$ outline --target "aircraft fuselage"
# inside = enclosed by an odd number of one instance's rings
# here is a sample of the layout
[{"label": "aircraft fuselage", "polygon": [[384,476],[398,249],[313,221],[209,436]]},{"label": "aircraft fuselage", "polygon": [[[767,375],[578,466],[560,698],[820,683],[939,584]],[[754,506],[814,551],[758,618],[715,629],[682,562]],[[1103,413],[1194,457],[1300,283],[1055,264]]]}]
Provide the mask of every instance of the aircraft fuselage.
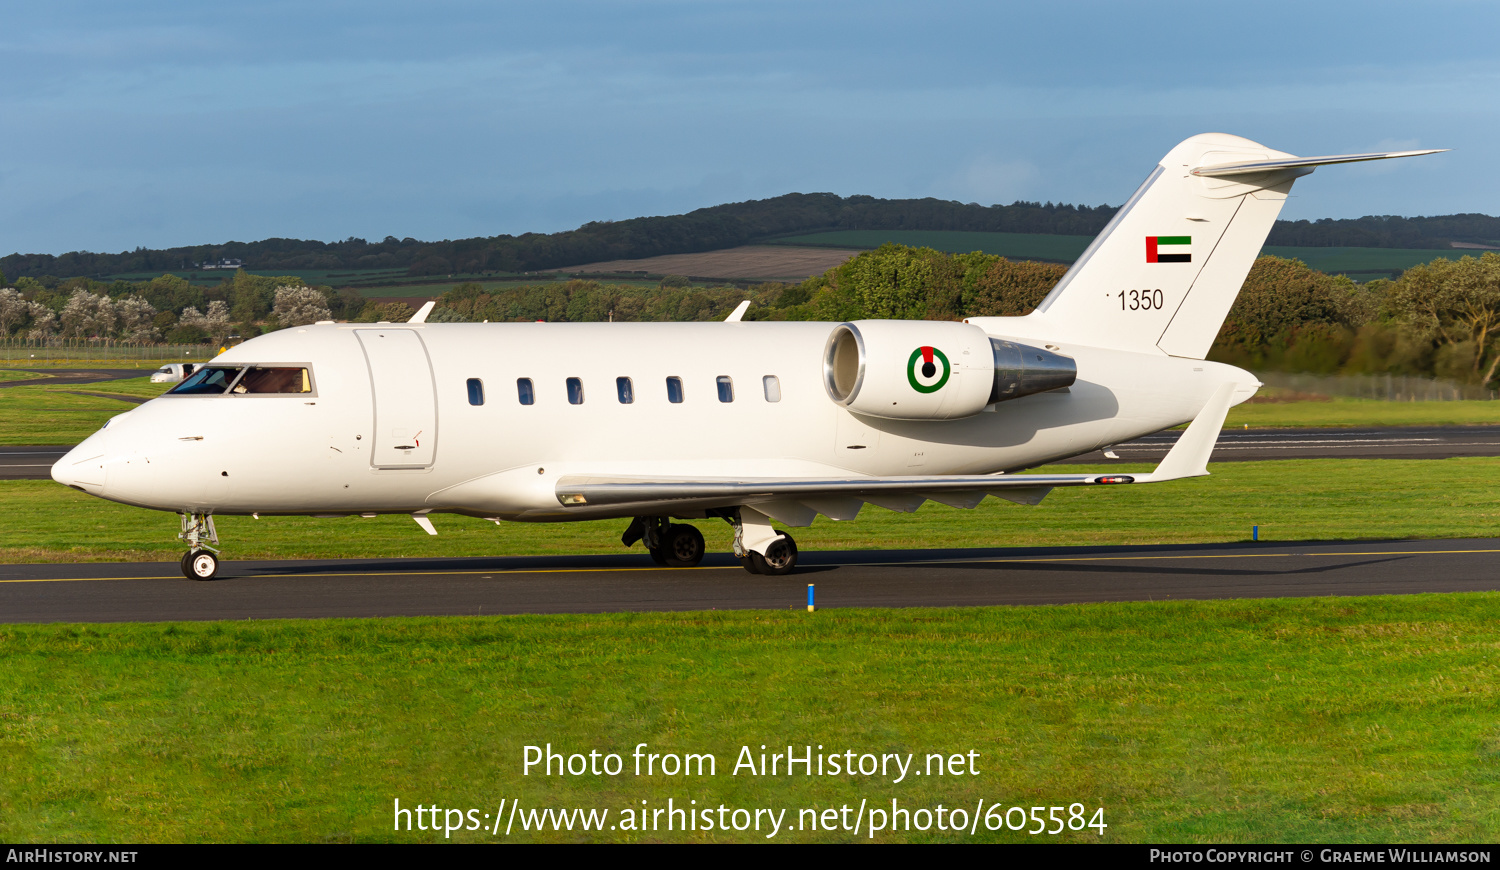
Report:
[{"label": "aircraft fuselage", "polygon": [[[212,360],[214,366],[249,365],[306,367],[309,393],[166,395],[119,416],[57,463],[56,479],[107,499],[165,511],[221,514],[313,514],[449,512],[511,520],[546,521],[633,515],[629,508],[561,508],[555,487],[561,476],[597,475],[683,478],[944,475],[1017,471],[1191,421],[1218,385],[1234,381],[1236,403],[1250,397],[1259,383],[1248,372],[1212,362],[1059,343],[1048,346],[1076,361],[1078,377],[1070,388],[1007,400],[966,418],[940,421],[883,419],[853,413],[831,400],[822,371],[832,323],[719,323],[323,324],[284,330],[243,343]],[[988,319],[990,334],[1007,319]]]}]

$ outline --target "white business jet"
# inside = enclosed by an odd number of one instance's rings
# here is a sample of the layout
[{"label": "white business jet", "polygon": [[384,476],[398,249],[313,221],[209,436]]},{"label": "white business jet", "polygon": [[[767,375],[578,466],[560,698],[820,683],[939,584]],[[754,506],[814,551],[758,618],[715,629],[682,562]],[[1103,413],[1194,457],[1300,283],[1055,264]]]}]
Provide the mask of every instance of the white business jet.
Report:
[{"label": "white business jet", "polygon": [[[209,580],[219,571],[215,514],[346,516],[408,513],[431,535],[433,513],[527,522],[629,518],[622,543],[642,542],[658,564],[693,566],[704,557],[704,536],[684,520],[722,518],[733,528],[733,552],[752,573],[784,574],[798,562],[794,539],[772,525],[807,527],[817,515],[852,521],[866,503],[908,513],[928,500],[970,509],[988,495],[1035,505],[1054,487],[1140,484],[1202,475],[1229,406],[1249,399],[1260,385],[1248,371],[1203,360],[1296,179],[1321,165],[1434,153],[1415,151],[1298,158],[1235,136],[1204,133],[1172,149],[1033,313],[1023,317],[974,317],[964,322],[864,321],[841,323],[740,322],[745,305],[721,323],[424,323],[431,302],[408,324],[321,323],[256,337],[218,356],[170,392],[112,420],[54,465],[56,481],[115,502],[180,513],[186,577]],[[1019,471],[1192,421],[1185,435],[1150,474],[1024,474]]]}]

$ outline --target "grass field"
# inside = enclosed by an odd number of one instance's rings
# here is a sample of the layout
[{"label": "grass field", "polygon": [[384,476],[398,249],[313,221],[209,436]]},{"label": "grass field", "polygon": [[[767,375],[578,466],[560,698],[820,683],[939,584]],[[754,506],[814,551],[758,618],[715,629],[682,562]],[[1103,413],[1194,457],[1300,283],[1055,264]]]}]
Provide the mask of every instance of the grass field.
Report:
[{"label": "grass field", "polygon": [[1500,425],[1500,401],[1478,400],[1443,402],[1388,402],[1368,399],[1336,398],[1329,401],[1313,401],[1242,404],[1231,409],[1225,423],[1226,428],[1366,427],[1448,425]]},{"label": "grass field", "polygon": [[1063,235],[911,230],[844,230],[779,238],[770,244],[844,248],[872,249],[889,242],[916,247],[927,247],[953,253],[968,253],[976,250],[1013,259],[1031,259],[1068,263],[1080,256],[1093,237]]},{"label": "grass field", "polygon": [[26,385],[0,389],[0,445],[67,445],[76,444],[98,429],[112,416],[131,410],[135,405],[125,401],[75,394],[79,391],[145,397],[160,395],[173,385],[167,384],[151,384],[147,376],[101,383],[76,385]]},{"label": "grass field", "polygon": [[[972,512],[929,503],[912,515],[867,506],[855,522],[836,523],[824,518],[793,534],[805,550],[1226,542],[1250,539],[1251,526],[1259,526],[1262,540],[1489,537],[1500,535],[1500,457],[1432,460],[1304,460],[1213,464],[1211,476],[1155,486],[1057,489],[1038,507],[1024,507],[990,498]],[[328,519],[301,517],[219,517],[216,524],[228,559],[281,558],[428,557],[619,553],[624,521],[547,524],[495,524],[459,516],[433,515],[439,536],[427,536],[406,516]],[[46,481],[0,481],[0,562],[123,560],[175,560],[181,556],[176,515],[114,504]],[[698,521],[711,551],[728,551],[731,531],[723,521]],[[1125,473],[1150,470],[1146,465],[1115,464],[1094,469]],[[1066,466],[1067,473],[1086,471],[1084,466]]]},{"label": "grass field", "polygon": [[[1062,806],[1103,807],[1105,828],[1034,837],[1019,832],[885,831],[875,841],[1327,842],[1348,843],[1493,842],[1500,833],[1500,628],[1494,618],[1500,594],[1480,593],[1372,598],[1150,603],[938,610],[741,612],[128,625],[0,626],[0,839],[12,842],[443,841],[444,833],[393,831],[393,801],[494,813],[503,798],[523,808],[599,808],[617,825],[628,808],[786,809],[779,841],[869,841],[868,831],[797,831],[801,809],[888,807]],[[823,753],[965,754],[971,753],[977,776],[761,776],[731,773],[743,746],[756,754],[820,746]],[[454,832],[453,841],[767,841],[761,832],[511,831],[493,835],[486,830]],[[524,746],[549,744],[560,754],[619,753],[621,776],[522,774]],[[712,753],[715,776],[634,776],[630,753],[641,742],[649,753]]]},{"label": "grass field", "polygon": [[[847,230],[779,238],[772,244],[861,248],[872,249],[887,242],[957,253],[980,251],[1013,259],[1030,259],[1070,263],[1078,257],[1093,239],[1088,236],[1000,233],[894,230]],[[1342,247],[1265,246],[1262,254],[1301,260],[1313,269],[1334,274],[1346,274],[1362,280],[1375,277],[1391,277],[1412,266],[1441,257],[1456,259],[1466,254],[1478,255],[1481,251]]]},{"label": "grass field", "polygon": [[[498,283],[502,286],[519,282],[538,283],[553,280],[556,276],[552,273],[481,273],[425,276],[408,276],[406,269],[344,270],[271,270],[244,270],[251,274],[272,277],[297,276],[310,285],[327,285],[335,287],[353,287],[370,297],[439,295],[454,284],[469,281]],[[101,280],[147,281],[165,274],[172,274],[185,279],[198,286],[215,286],[233,275],[233,271],[209,271],[176,270],[165,272],[140,272],[122,273],[105,276]]]}]

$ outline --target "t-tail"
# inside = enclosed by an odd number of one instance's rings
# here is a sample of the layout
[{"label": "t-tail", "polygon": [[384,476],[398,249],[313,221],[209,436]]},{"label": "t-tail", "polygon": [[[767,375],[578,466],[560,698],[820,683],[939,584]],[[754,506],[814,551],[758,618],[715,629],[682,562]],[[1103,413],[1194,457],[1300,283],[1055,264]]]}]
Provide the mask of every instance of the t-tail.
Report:
[{"label": "t-tail", "polygon": [[[1300,158],[1230,134],[1206,133],[1189,138],[1170,151],[1031,315],[1008,323],[1013,328],[994,330],[1097,346],[1202,360],[1206,355],[1274,223],[1295,180],[1322,165],[1428,154],[1437,150],[1387,152]],[[987,317],[970,321],[988,328]]]}]

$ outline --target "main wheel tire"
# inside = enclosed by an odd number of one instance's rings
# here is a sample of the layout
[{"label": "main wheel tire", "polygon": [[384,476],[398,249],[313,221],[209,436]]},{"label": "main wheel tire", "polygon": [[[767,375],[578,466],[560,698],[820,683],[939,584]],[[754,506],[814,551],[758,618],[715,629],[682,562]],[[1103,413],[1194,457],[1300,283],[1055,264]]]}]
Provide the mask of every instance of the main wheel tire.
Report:
[{"label": "main wheel tire", "polygon": [[798,554],[794,539],[789,534],[782,532],[782,538],[772,543],[765,554],[750,552],[750,558],[756,569],[756,573],[773,576],[781,576],[789,573],[795,568]]},{"label": "main wheel tire", "polygon": [[761,573],[756,564],[756,560],[752,557],[754,553],[747,553],[746,555],[737,557],[739,562],[746,571],[752,574],[759,574]]},{"label": "main wheel tire", "polygon": [[662,550],[657,548],[646,548],[653,562],[659,566],[667,566],[667,560]]},{"label": "main wheel tire", "polygon": [[201,581],[211,580],[216,576],[218,567],[218,559],[213,553],[205,550],[194,550],[183,556],[182,565],[185,576],[189,579]]},{"label": "main wheel tire", "polygon": [[703,535],[694,526],[685,524],[673,524],[669,529],[664,541],[663,554],[667,566],[681,568],[694,567],[702,561],[705,553],[705,545]]}]

